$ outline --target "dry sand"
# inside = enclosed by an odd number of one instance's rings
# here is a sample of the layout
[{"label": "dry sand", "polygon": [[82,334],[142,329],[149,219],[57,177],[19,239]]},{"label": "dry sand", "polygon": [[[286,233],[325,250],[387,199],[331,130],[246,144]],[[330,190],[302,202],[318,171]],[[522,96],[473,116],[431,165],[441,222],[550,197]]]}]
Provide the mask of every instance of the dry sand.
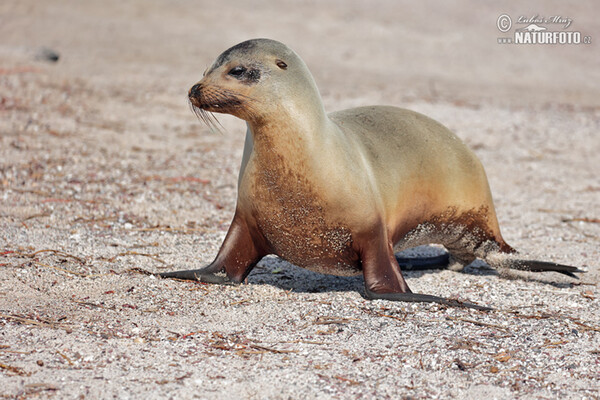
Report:
[{"label": "dry sand", "polygon": [[[600,262],[600,136],[600,30],[598,2],[472,2],[414,3],[406,1],[267,2],[149,1],[68,1],[2,0],[0,10],[0,398],[277,398],[598,398],[600,390]],[[285,42],[303,57],[315,76],[328,110],[373,104],[391,104],[423,112],[450,127],[474,149],[487,169],[505,239],[530,257],[579,265],[588,272],[578,281],[550,273],[502,277],[480,263],[460,272],[407,273],[408,283],[415,291],[476,301],[498,309],[489,313],[424,305],[364,300],[362,278],[338,278],[301,270],[275,258],[264,259],[250,276],[248,285],[223,287],[156,279],[135,270],[160,271],[205,265],[215,256],[232,216],[243,140],[244,122],[223,116],[224,134],[213,133],[199,123],[186,105],[186,91],[221,51],[236,43],[252,37],[269,37]],[[497,45],[496,19],[501,15],[560,15],[574,19],[571,29],[593,37],[592,45]],[[34,59],[42,45],[61,53],[57,64]]]}]

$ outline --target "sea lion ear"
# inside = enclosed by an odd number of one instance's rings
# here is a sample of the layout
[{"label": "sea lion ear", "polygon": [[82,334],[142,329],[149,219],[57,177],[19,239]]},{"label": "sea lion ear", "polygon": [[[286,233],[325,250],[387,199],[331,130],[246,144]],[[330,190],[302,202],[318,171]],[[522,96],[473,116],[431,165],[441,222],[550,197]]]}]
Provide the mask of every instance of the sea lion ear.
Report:
[{"label": "sea lion ear", "polygon": [[278,60],[277,59],[276,64],[280,69],[285,70],[287,69],[287,65],[284,61],[280,60]]}]

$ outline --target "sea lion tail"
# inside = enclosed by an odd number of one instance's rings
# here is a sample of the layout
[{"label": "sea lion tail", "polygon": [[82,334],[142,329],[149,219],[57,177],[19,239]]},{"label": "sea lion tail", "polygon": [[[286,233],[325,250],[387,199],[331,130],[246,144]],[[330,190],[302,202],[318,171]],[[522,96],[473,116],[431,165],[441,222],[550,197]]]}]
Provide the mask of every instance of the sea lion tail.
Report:
[{"label": "sea lion tail", "polygon": [[506,266],[511,269],[535,272],[544,272],[551,271],[556,272],[578,279],[580,278],[574,273],[583,273],[587,272],[578,268],[578,267],[551,262],[534,260],[512,259],[506,261]]}]

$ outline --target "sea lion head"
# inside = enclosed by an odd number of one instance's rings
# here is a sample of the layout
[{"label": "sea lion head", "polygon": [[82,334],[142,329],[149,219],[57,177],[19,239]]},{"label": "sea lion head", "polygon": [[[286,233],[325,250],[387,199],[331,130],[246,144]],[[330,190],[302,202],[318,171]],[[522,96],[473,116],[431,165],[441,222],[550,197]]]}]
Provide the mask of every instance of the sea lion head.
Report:
[{"label": "sea lion head", "polygon": [[205,72],[203,78],[189,90],[188,96],[192,106],[197,115],[206,122],[210,122],[210,115],[206,112],[214,112],[231,114],[252,123],[262,121],[271,116],[282,112],[315,111],[313,110],[297,110],[309,105],[324,113],[319,93],[313,78],[303,61],[296,53],[282,43],[268,39],[253,39],[238,44],[223,52]]}]

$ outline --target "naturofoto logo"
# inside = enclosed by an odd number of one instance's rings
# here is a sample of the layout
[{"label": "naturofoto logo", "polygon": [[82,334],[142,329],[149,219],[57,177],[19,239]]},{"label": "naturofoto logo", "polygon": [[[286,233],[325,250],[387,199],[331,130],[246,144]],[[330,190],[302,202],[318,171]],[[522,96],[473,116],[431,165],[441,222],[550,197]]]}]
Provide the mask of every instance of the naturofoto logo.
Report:
[{"label": "naturofoto logo", "polygon": [[548,44],[555,45],[578,44],[591,44],[591,36],[584,35],[579,31],[566,30],[573,24],[573,19],[569,17],[557,16],[544,17],[537,15],[529,17],[522,15],[518,17],[515,21],[507,14],[503,14],[498,17],[496,24],[499,31],[506,34],[510,34],[511,29],[515,27],[512,36],[497,37],[498,44]]}]

